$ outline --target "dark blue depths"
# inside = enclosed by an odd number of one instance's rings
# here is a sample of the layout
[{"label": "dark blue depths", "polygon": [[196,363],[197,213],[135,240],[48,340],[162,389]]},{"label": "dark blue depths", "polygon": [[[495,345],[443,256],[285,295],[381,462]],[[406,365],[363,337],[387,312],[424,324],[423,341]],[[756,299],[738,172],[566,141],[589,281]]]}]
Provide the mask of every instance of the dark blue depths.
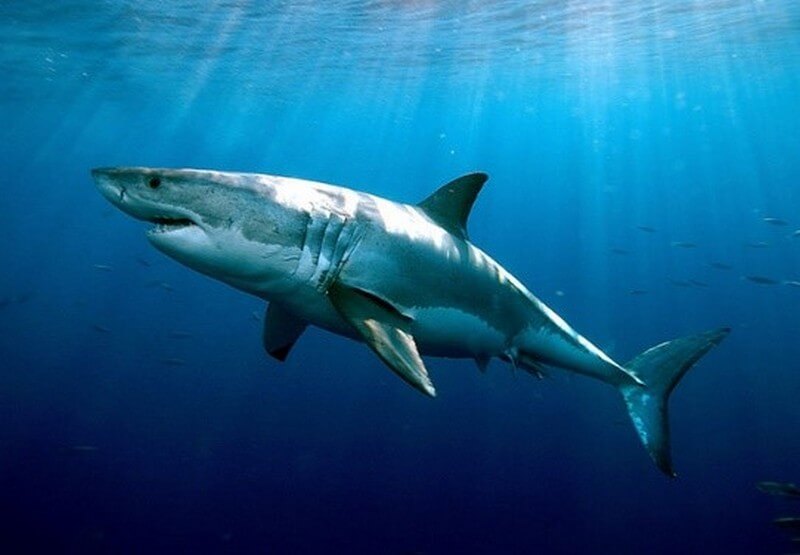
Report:
[{"label": "dark blue depths", "polygon": [[[791,551],[790,537],[769,521],[800,512],[800,504],[756,491],[757,480],[800,481],[800,341],[800,236],[800,114],[800,9],[791,2],[494,3],[310,2],[231,3],[75,2],[5,2],[1,9],[0,174],[0,547],[3,552],[530,553],[781,553]],[[264,172],[327,181],[413,203],[458,174],[480,169],[491,175],[470,219],[470,236],[578,329],[621,362],[663,339],[728,324],[734,333],[682,382],[671,402],[673,448],[679,479],[667,480],[647,460],[612,389],[562,372],[538,382],[495,360],[485,376],[469,361],[428,360],[439,398],[427,400],[397,379],[363,346],[310,329],[284,365],[266,358],[259,343],[263,303],[178,266],[149,247],[141,228],[105,203],[89,182],[89,167],[132,164]]]}]

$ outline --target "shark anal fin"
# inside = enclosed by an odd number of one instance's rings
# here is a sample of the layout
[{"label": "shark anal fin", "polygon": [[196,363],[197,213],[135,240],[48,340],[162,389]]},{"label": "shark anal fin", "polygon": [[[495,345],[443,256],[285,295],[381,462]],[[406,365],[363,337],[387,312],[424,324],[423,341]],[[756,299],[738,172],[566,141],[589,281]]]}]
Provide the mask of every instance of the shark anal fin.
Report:
[{"label": "shark anal fin", "polygon": [[307,323],[288,311],[281,304],[270,302],[265,314],[262,339],[265,350],[271,357],[284,362],[295,343],[307,327]]},{"label": "shark anal fin", "polygon": [[468,238],[466,229],[468,217],[477,196],[489,176],[484,173],[473,173],[464,175],[449,182],[440,188],[418,205],[425,213],[439,225],[448,231],[464,239]]},{"label": "shark anal fin", "polygon": [[475,359],[476,364],[478,368],[481,373],[486,373],[491,359],[488,355],[478,355]]},{"label": "shark anal fin", "polygon": [[425,366],[420,356],[414,339],[408,330],[409,320],[385,301],[367,292],[335,282],[328,290],[329,297],[339,314],[358,332],[369,347],[400,377],[409,384],[426,395],[433,397],[436,393]]}]

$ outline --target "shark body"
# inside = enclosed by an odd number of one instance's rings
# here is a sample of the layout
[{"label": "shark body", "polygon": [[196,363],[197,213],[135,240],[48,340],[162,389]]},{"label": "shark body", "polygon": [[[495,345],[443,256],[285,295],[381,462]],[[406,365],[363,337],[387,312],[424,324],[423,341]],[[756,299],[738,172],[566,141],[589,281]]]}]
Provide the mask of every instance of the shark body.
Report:
[{"label": "shark body", "polygon": [[470,242],[466,228],[469,212],[488,176],[475,172],[450,181],[418,205],[403,204],[363,192],[312,181],[267,175],[199,170],[131,167],[94,169],[92,173],[100,192],[114,205],[133,217],[156,224],[147,234],[154,247],[189,267],[269,302],[265,318],[263,341],[268,354],[283,361],[309,324],[366,343],[397,375],[426,395],[435,396],[435,389],[421,355],[474,359],[483,371],[491,358],[499,358],[540,377],[547,367],[556,367],[593,377],[619,389],[644,446],[661,470],[672,476],[666,401],[680,377],[730,330],[723,328],[660,344],[621,366],[571,327],[491,257]]}]

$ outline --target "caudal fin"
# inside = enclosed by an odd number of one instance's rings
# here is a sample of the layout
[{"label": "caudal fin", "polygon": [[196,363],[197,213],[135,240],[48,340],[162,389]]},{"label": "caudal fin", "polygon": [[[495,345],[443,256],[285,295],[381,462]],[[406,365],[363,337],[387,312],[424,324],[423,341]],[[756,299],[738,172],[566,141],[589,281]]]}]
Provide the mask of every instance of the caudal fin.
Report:
[{"label": "caudal fin", "polygon": [[686,372],[706,353],[725,338],[731,328],[722,328],[678,339],[660,344],[645,351],[628,363],[624,367],[644,382],[645,386],[626,384],[620,385],[619,389],[624,399],[634,426],[645,448],[660,470],[672,477],[676,476],[672,466],[668,414],[668,400],[671,392]]}]

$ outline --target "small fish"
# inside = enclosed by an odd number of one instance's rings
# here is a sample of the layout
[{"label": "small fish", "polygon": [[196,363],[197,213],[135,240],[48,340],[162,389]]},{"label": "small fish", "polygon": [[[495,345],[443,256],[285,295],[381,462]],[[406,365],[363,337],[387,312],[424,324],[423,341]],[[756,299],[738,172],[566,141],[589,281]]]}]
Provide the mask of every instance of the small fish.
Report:
[{"label": "small fish", "polygon": [[755,275],[747,275],[743,278],[754,283],[762,285],[774,285],[779,283],[778,281],[768,277]]},{"label": "small fish", "polygon": [[800,517],[780,517],[773,520],[773,523],[777,526],[784,529],[789,530],[800,531]]},{"label": "small fish", "polygon": [[99,451],[98,447],[94,445],[84,444],[72,445],[66,444],[57,446],[58,452],[64,455],[73,456],[85,456]]},{"label": "small fish", "polygon": [[105,264],[93,264],[93,268],[100,271],[109,272],[113,271],[113,267],[109,265]]},{"label": "small fish", "polygon": [[648,292],[647,290],[639,289],[634,289],[629,291],[629,294],[635,296],[647,294]]},{"label": "small fish", "polygon": [[643,225],[638,225],[637,228],[638,229],[644,232],[649,233],[655,233],[657,230],[654,228],[649,226]]},{"label": "small fish", "polygon": [[167,357],[160,360],[161,363],[168,366],[185,366],[186,362],[184,359],[175,357]]},{"label": "small fish", "polygon": [[152,280],[145,283],[145,287],[151,288],[158,287],[165,290],[169,291],[173,291],[174,289],[171,284],[167,282],[159,280]]},{"label": "small fish", "polygon": [[91,445],[74,445],[70,447],[70,451],[77,452],[84,452],[86,453],[91,452],[95,452],[99,450],[97,446]]},{"label": "small fish", "polygon": [[783,284],[791,287],[800,288],[800,281],[792,280],[788,280],[783,282]]},{"label": "small fish", "polygon": [[563,297],[565,294],[563,290],[556,290],[554,294],[559,297]]},{"label": "small fish", "polygon": [[763,220],[766,223],[775,226],[787,226],[788,222],[782,219],[771,217],[764,217]]},{"label": "small fish", "polygon": [[631,253],[628,250],[620,248],[610,248],[610,252],[617,255],[627,255]]},{"label": "small fish", "polygon": [[34,295],[32,292],[28,292],[19,294],[12,297],[13,302],[18,304],[22,304],[26,303],[32,299]]},{"label": "small fish", "polygon": [[693,279],[690,279],[689,282],[692,285],[696,287],[706,288],[710,286],[709,285],[708,283]]},{"label": "small fish", "polygon": [[791,234],[792,239],[793,238],[799,238],[800,236],[800,229],[796,230]]},{"label": "small fish", "polygon": [[106,326],[99,324],[92,324],[92,329],[97,332],[102,333],[108,333],[112,330]]},{"label": "small fish", "polygon": [[692,248],[696,248],[697,246],[698,245],[692,242],[678,241],[674,241],[669,244],[673,247],[690,249]]},{"label": "small fish", "polygon": [[800,499],[800,489],[795,484],[786,482],[762,481],[755,484],[758,490],[764,493],[777,496],[797,498]]},{"label": "small fish", "polygon": [[711,267],[720,270],[731,270],[732,266],[726,263],[714,261],[713,261],[709,263],[710,268]]},{"label": "small fish", "polygon": [[769,243],[765,241],[753,241],[746,243],[745,247],[757,249],[761,249],[770,247],[770,243]]},{"label": "small fish", "polygon": [[255,321],[260,321],[261,319],[261,315],[256,311],[252,311],[251,314],[251,319]]},{"label": "small fish", "polygon": [[33,297],[33,293],[28,293],[7,296],[0,299],[0,309],[7,307],[13,304],[23,304],[29,302]]}]

